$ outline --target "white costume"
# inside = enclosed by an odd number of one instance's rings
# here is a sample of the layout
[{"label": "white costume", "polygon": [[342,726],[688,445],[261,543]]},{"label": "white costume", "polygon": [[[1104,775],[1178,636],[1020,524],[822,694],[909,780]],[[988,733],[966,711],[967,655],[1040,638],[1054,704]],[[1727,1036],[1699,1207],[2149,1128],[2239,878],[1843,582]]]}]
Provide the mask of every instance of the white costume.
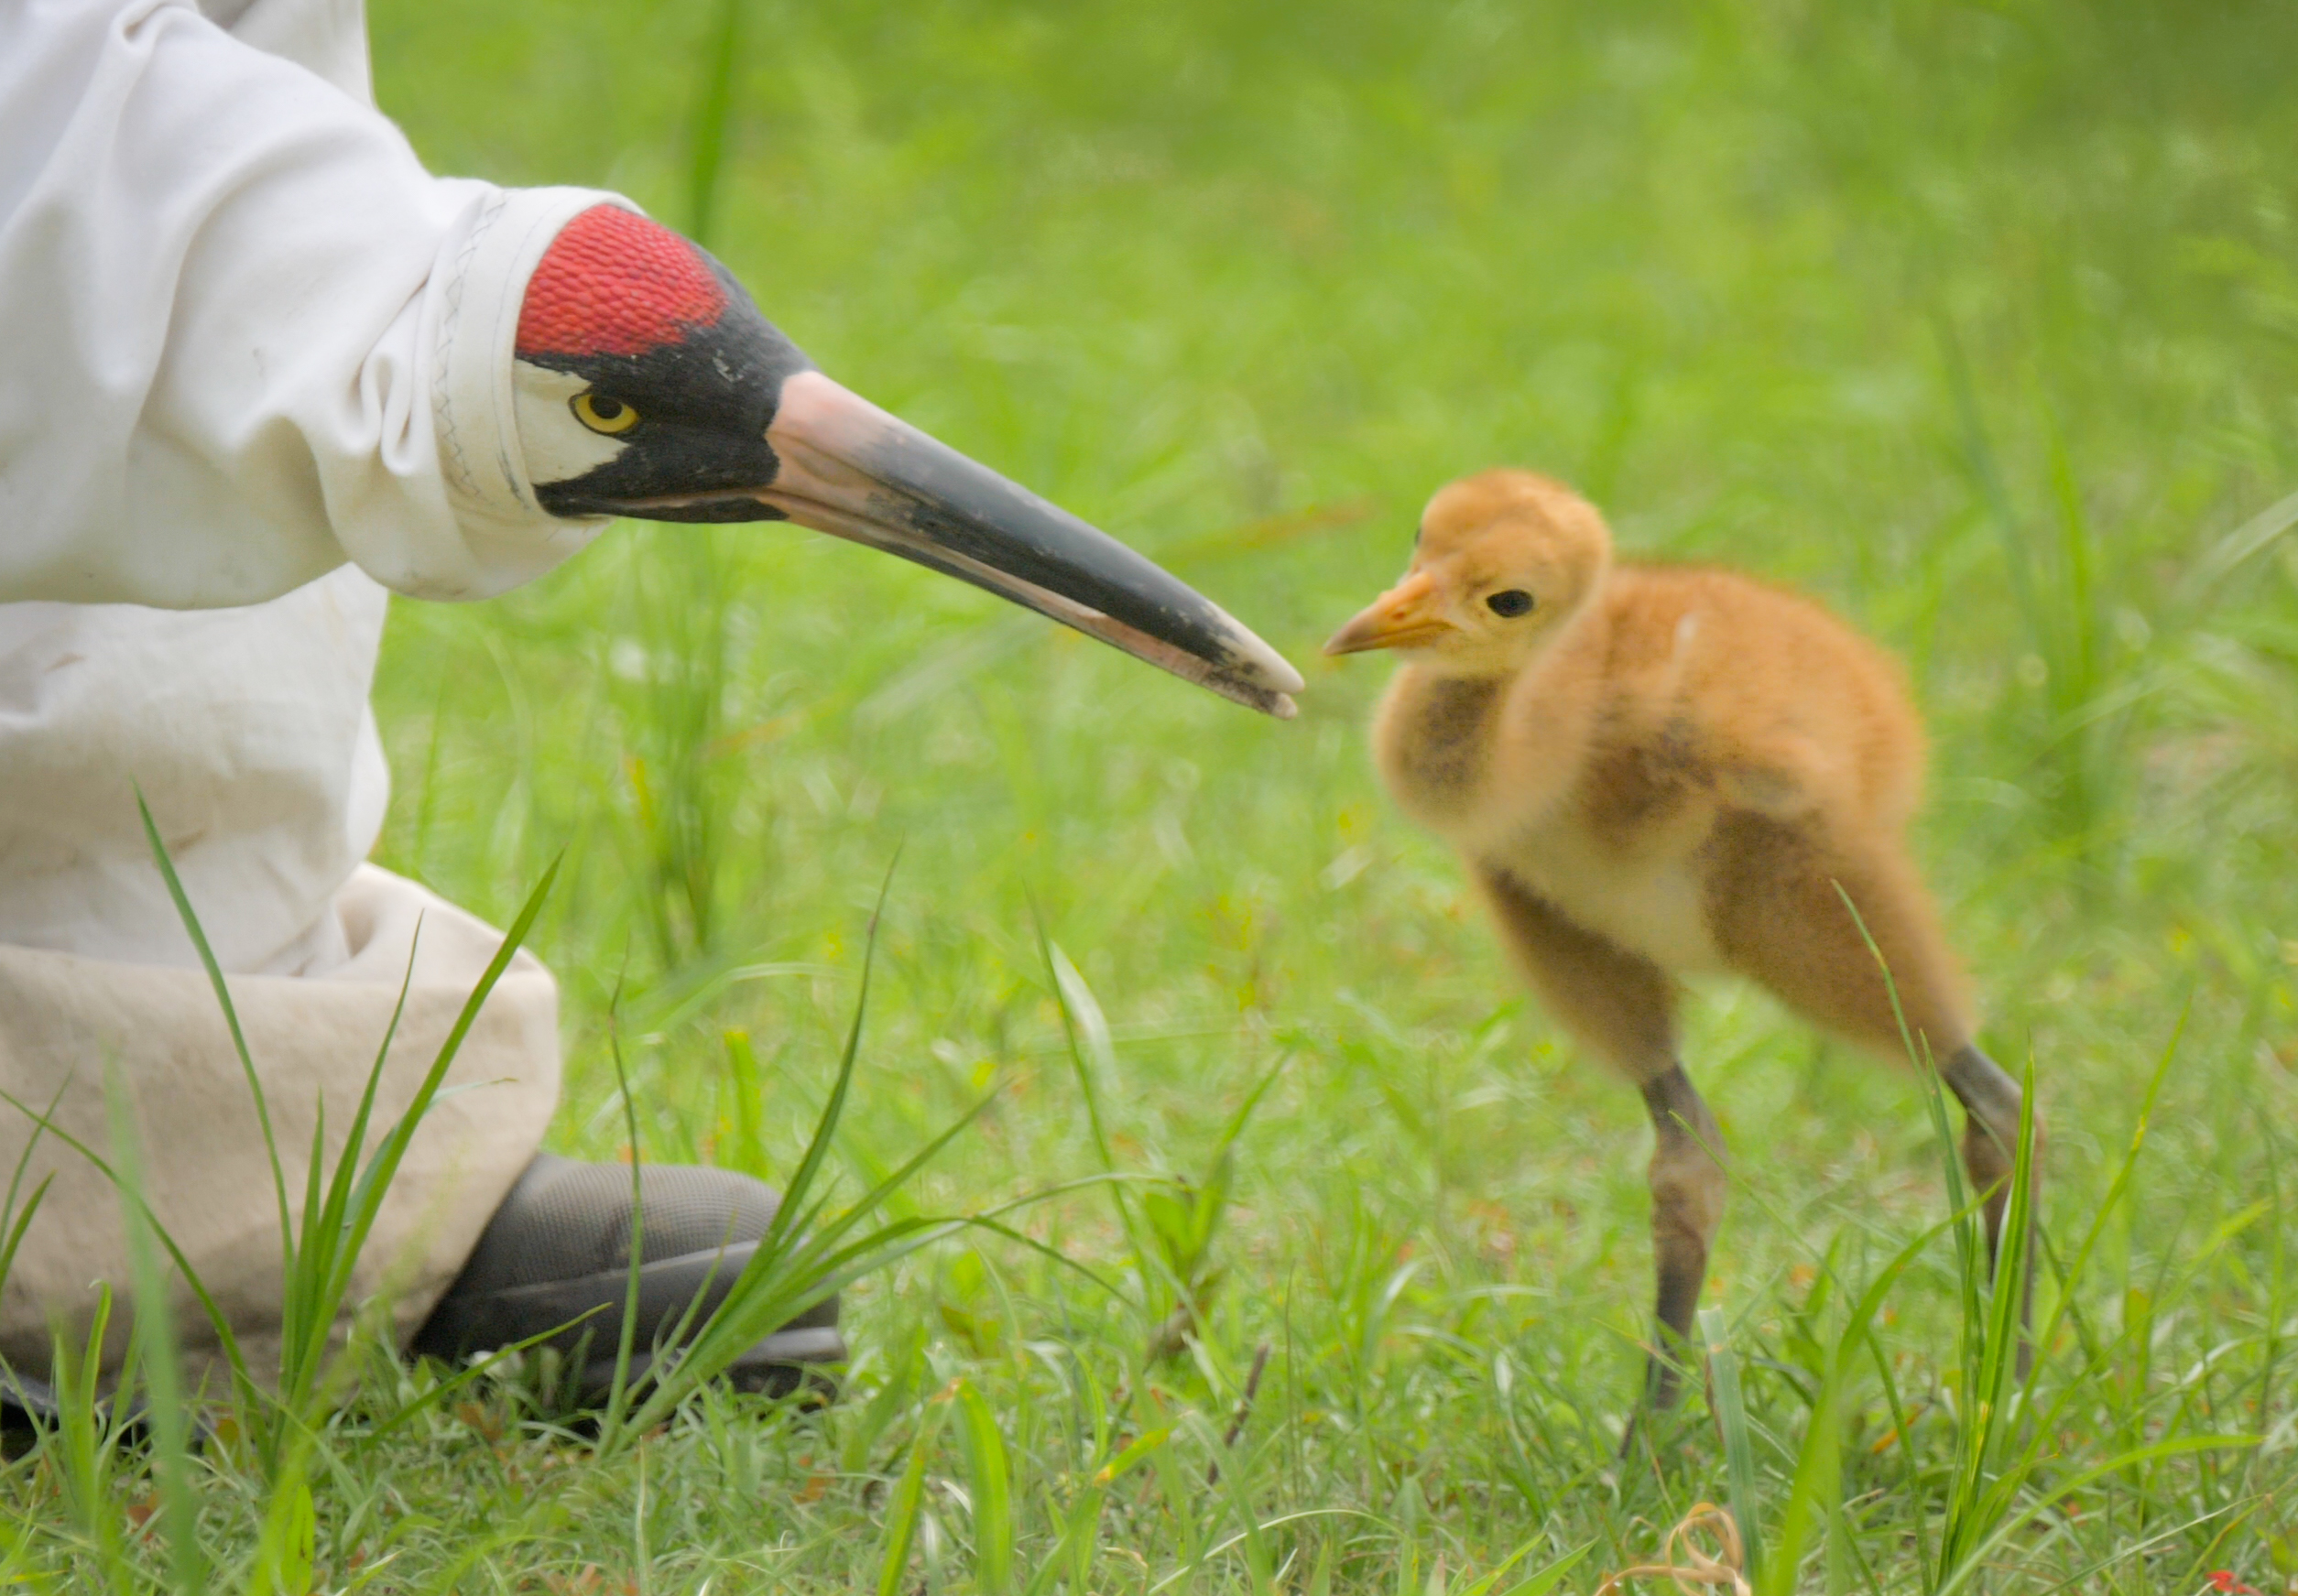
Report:
[{"label": "white costume", "polygon": [[[0,1088],[38,1110],[102,1151],[104,1072],[114,1068],[137,1111],[151,1203],[246,1331],[260,1339],[278,1300],[276,1208],[253,1110],[219,1012],[151,858],[135,801],[140,786],[233,985],[297,1194],[319,1091],[337,1144],[405,972],[417,914],[428,908],[417,987],[388,1079],[402,1102],[498,939],[417,887],[364,863],[384,814],[387,778],[366,701],[388,590],[431,598],[484,597],[539,574],[583,546],[600,526],[545,516],[527,483],[509,399],[511,340],[528,273],[559,227],[602,195],[432,178],[371,101],[360,0],[23,0],[0,7]],[[420,1318],[539,1142],[557,1095],[555,998],[548,973],[523,955],[489,1008],[453,1079],[506,1081],[442,1104],[379,1232],[369,1272],[397,1265],[402,1324]],[[0,1353],[19,1370],[43,1367],[50,1318],[83,1316],[99,1276],[124,1287],[117,1200],[102,1176],[51,1138],[34,1148],[29,1178],[58,1177],[0,1297]],[[32,1122],[0,1103],[0,1163],[13,1169]]]}]

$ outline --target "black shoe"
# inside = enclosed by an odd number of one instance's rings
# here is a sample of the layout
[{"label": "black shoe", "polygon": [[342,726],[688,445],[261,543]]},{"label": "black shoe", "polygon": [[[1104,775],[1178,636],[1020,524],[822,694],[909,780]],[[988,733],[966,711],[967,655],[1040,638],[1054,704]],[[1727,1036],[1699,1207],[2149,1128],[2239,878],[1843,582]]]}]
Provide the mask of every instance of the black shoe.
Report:
[{"label": "black shoe", "polygon": [[[540,1154],[525,1171],[490,1221],[463,1271],[413,1340],[409,1351],[452,1361],[511,1345],[565,1325],[566,1329],[539,1344],[574,1360],[576,1406],[603,1406],[610,1390],[629,1280],[632,1183],[627,1166],[580,1162]],[[771,1223],[779,1203],[775,1192],[753,1178],[706,1167],[648,1165],[639,1174],[643,1213],[642,1264],[631,1379],[640,1376],[700,1293],[701,1303],[689,1322],[689,1336],[721,1302]],[[784,1395],[803,1385],[823,1391],[829,1384],[819,1369],[847,1358],[833,1295],[748,1349],[722,1376],[740,1389]]]},{"label": "black shoe", "polygon": [[28,1454],[38,1443],[43,1431],[54,1428],[61,1411],[51,1386],[44,1380],[6,1370],[0,1372],[0,1459],[12,1462]]}]

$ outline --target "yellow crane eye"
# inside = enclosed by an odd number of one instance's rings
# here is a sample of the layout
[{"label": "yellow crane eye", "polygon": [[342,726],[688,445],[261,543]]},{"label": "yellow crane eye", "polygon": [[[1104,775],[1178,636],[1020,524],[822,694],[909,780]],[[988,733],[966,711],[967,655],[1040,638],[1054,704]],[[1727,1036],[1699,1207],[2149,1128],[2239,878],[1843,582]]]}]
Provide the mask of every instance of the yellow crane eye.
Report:
[{"label": "yellow crane eye", "polygon": [[639,416],[636,408],[615,398],[591,391],[586,391],[574,396],[570,404],[574,415],[589,430],[606,435],[620,435],[637,425]]}]

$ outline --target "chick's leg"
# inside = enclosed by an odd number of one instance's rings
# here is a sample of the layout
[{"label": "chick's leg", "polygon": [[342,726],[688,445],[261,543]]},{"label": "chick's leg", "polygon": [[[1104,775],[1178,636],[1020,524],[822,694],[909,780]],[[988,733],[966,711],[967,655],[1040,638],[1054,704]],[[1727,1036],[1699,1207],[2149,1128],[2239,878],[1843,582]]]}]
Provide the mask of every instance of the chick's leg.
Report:
[{"label": "chick's leg", "polygon": [[[1998,1264],[2006,1219],[2022,1106],[2022,1090],[2011,1077],[1974,1045],[1966,1044],[1949,1057],[1941,1069],[1942,1079],[1966,1108],[1966,1121],[1961,1156],[1974,1191],[1983,1194],[1990,1273]],[[2020,1321],[2022,1335],[2030,1322],[2036,1261],[2031,1221],[2021,1284]],[[2030,1215],[2033,1215],[2042,1148],[2042,1125],[2038,1118],[2031,1175]],[[2023,1339],[2019,1351],[2018,1373],[2024,1378],[2031,1352]]]},{"label": "chick's leg", "polygon": [[1647,1365],[1647,1397],[1657,1407],[1671,1406],[1679,1392],[1682,1345],[1687,1341],[1726,1192],[1719,1130],[1677,1060],[1672,984],[1658,965],[1580,926],[1503,874],[1485,868],[1478,876],[1506,944],[1549,1012],[1582,1043],[1639,1085],[1656,1133],[1649,1176],[1652,1197],[1659,1334]]},{"label": "chick's leg", "polygon": [[[1707,908],[1710,929],[1726,962],[1818,1024],[1889,1057],[1905,1057],[1899,1015],[1967,1113],[1962,1156],[1976,1190],[1986,1194],[1990,1260],[1998,1249],[2020,1113],[2021,1089],[1971,1042],[1973,1027],[1958,971],[1913,866],[1893,847],[1830,845],[1803,825],[1737,814],[1721,821],[1708,847]],[[2032,1247],[2021,1292],[2031,1295]],[[2040,1178],[2041,1129],[2038,1121],[2035,1178]]]},{"label": "chick's leg", "polygon": [[1941,1070],[1942,1079],[1966,1110],[1966,1122],[1962,1151],[1964,1164],[1975,1191],[1985,1195],[1991,1258],[2007,1202],[2021,1111],[2021,1090],[2015,1080],[1974,1045],[1966,1045],[1949,1057]]},{"label": "chick's leg", "polygon": [[1652,1221],[1657,1283],[1656,1316],[1665,1341],[1648,1361],[1646,1395],[1656,1407],[1670,1407],[1676,1398],[1683,1347],[1687,1347],[1713,1241],[1720,1223],[1726,1188],[1719,1128],[1682,1068],[1676,1065],[1640,1085],[1656,1138],[1647,1175],[1654,1200]]}]

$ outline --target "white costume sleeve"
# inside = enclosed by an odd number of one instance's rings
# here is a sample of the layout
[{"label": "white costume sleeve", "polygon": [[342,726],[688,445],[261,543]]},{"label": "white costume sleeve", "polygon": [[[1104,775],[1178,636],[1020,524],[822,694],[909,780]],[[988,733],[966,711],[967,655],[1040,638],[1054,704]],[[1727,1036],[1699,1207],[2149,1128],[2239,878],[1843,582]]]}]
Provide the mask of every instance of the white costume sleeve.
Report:
[{"label": "white costume sleeve", "polygon": [[[0,601],[43,599],[191,608],[250,604],[286,593],[350,560],[389,589],[431,598],[485,597],[539,574],[583,545],[600,526],[545,516],[526,483],[509,403],[510,352],[527,276],[561,224],[606,196],[584,190],[512,190],[429,175],[394,125],[365,102],[364,43],[356,5],[230,5],[234,34],[184,0],[16,0],[0,6]],[[295,48],[317,71],[269,50]]]},{"label": "white costume sleeve", "polygon": [[[532,259],[561,222],[598,196],[433,180],[370,105],[360,0],[206,0],[207,16],[156,0],[0,0],[0,1084],[98,1144],[108,1135],[107,1071],[123,1080],[145,1145],[145,1191],[220,1301],[259,1371],[278,1335],[278,1254],[268,1183],[236,1055],[201,974],[191,950],[148,853],[129,782],[143,788],[232,985],[293,1182],[322,1095],[333,1127],[346,1123],[424,928],[378,1111],[395,1114],[500,935],[370,864],[388,786],[367,697],[389,586],[447,596],[494,591],[545,568],[587,535],[537,515],[507,424],[510,337]],[[435,1104],[392,1188],[354,1297],[403,1270],[397,1308],[408,1330],[445,1286],[549,1126],[559,1082],[554,983],[521,951],[466,1039],[450,1082],[488,1085]],[[96,1279],[128,1280],[114,1195],[85,1162],[0,1113],[0,1159],[56,1181],[0,1292],[0,1344],[19,1371],[41,1372],[51,1323],[86,1324]],[[186,1354],[213,1366],[205,1320],[178,1316]]]},{"label": "white costume sleeve", "polygon": [[385,619],[383,585],[429,596],[477,596],[538,573],[588,539],[592,527],[541,516],[526,484],[507,395],[517,309],[534,262],[561,223],[602,197],[586,190],[513,190],[431,177],[371,102],[360,0],[0,0],[0,944],[132,963],[190,964],[194,954],[149,857],[130,782],[145,793],[226,970],[316,975],[350,956],[336,896],[375,843],[388,781],[366,698]]}]

